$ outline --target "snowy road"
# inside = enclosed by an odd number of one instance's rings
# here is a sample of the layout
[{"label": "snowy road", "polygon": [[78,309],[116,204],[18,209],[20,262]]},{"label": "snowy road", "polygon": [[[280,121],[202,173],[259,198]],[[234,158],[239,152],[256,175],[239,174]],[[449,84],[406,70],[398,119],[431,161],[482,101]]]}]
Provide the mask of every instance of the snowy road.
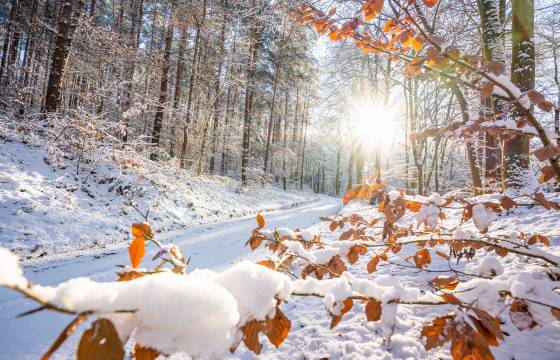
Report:
[{"label": "snowy road", "polygon": [[[73,318],[69,316],[45,311],[22,318],[16,318],[17,314],[33,308],[36,304],[11,291],[0,289],[0,359],[37,359],[46,351],[64,327]],[[249,250],[243,246],[251,231],[256,225],[253,217],[200,226],[168,233],[157,237],[162,241],[175,243],[181,248],[186,256],[192,256],[189,268],[207,268],[218,269],[236,262],[248,256]],[[25,268],[25,274],[32,283],[46,285],[58,284],[74,277],[84,276],[99,281],[110,281],[115,279],[116,265],[125,265],[129,263],[127,250],[125,248],[114,253],[92,256],[83,256],[63,261],[55,261]],[[335,214],[341,205],[340,199],[322,198],[321,200],[297,208],[265,214],[267,227],[311,228],[319,222],[319,217]],[[74,358],[71,351],[79,339],[74,334],[53,358],[58,359]],[[148,247],[145,259],[151,258],[155,251],[154,246]],[[142,265],[148,267],[149,262]]]}]

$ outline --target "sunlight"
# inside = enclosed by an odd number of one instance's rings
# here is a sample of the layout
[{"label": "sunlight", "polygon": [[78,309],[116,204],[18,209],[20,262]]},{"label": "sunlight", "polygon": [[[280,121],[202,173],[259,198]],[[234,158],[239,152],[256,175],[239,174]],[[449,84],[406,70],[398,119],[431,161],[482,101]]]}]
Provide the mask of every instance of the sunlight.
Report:
[{"label": "sunlight", "polygon": [[385,139],[393,137],[395,128],[393,119],[394,115],[391,110],[386,108],[381,105],[374,104],[370,102],[366,102],[357,107],[357,131],[359,132],[359,136],[368,141],[372,141],[376,143],[381,143]]}]

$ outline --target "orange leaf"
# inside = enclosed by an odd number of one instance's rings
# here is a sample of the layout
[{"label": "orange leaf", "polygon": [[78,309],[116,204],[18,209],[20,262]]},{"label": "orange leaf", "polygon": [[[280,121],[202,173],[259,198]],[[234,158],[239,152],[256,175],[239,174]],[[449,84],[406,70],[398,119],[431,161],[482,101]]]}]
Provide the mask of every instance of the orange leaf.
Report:
[{"label": "orange leaf", "polygon": [[145,254],[145,242],[143,237],[136,237],[131,243],[128,250],[131,263],[134,268],[137,268],[140,264]]},{"label": "orange leaf", "polygon": [[367,265],[367,269],[368,273],[372,273],[377,271],[377,269],[376,268],[379,262],[379,258],[380,257],[376,256],[369,261]]},{"label": "orange leaf", "polygon": [[256,218],[259,228],[264,228],[265,224],[265,221],[263,216],[259,213],[260,214],[257,214]]},{"label": "orange leaf", "polygon": [[274,261],[270,260],[263,260],[256,263],[256,264],[264,266],[272,270],[275,270],[275,265]]},{"label": "orange leaf", "polygon": [[425,6],[429,7],[430,8],[435,6],[439,1],[440,0],[423,0]]},{"label": "orange leaf", "polygon": [[452,294],[447,293],[443,293],[445,294],[440,295],[445,302],[450,304],[457,305],[461,303],[459,299]]},{"label": "orange leaf", "polygon": [[243,334],[243,341],[247,348],[254,352],[255,354],[259,355],[262,348],[262,346],[259,341],[259,335],[258,337],[259,332],[263,330],[264,326],[262,321],[252,320],[241,327],[240,331],[241,330]]},{"label": "orange leaf", "polygon": [[[353,300],[350,298],[345,299],[342,303],[343,308],[340,310],[340,314],[338,315],[333,315],[330,328],[334,328],[341,320],[344,314],[351,310],[351,309],[353,305]],[[340,306],[340,302],[336,305]]]},{"label": "orange leaf", "polygon": [[275,317],[267,320],[265,332],[270,342],[278,348],[288,335],[291,327],[291,322],[277,307]]},{"label": "orange leaf", "polygon": [[426,249],[420,249],[415,253],[414,258],[415,263],[418,268],[422,269],[426,265],[431,263],[431,256],[428,250]]},{"label": "orange leaf", "polygon": [[148,224],[144,224],[134,223],[131,227],[131,231],[134,237],[141,238],[151,238],[153,234],[152,235],[152,230]]}]

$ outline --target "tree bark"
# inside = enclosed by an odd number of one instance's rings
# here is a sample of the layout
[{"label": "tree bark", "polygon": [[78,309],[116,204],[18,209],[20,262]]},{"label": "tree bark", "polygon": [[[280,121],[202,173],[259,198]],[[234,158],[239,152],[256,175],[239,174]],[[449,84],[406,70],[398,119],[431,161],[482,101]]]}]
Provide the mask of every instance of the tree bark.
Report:
[{"label": "tree bark", "polygon": [[[534,4],[533,0],[512,0],[512,58],[511,75],[513,84],[517,86],[521,91],[526,91],[534,88],[535,55],[534,44]],[[529,153],[529,136],[525,135],[518,135],[513,140],[503,140],[502,176],[503,188],[520,188],[526,183],[526,172],[529,166],[528,151]],[[516,108],[514,111],[514,117],[521,117],[522,115]]]},{"label": "tree bark", "polygon": [[[62,101],[62,84],[64,73],[64,68],[69,54],[72,41],[72,37],[76,27],[84,4],[83,0],[64,1],[63,3],[58,23],[58,28],[56,40],[51,63],[45,100],[45,106],[44,110],[47,112],[56,112],[60,109]],[[75,20],[72,22],[74,14]]]},{"label": "tree bark", "polygon": [[[170,62],[170,54],[173,41],[174,21],[174,3],[172,3],[170,16],[167,25],[164,51],[163,58],[163,63],[160,84],[159,99],[156,108],[153,131],[152,132],[152,144],[159,147],[161,139],[161,132],[163,121],[165,106],[167,99],[167,92],[169,76]],[[156,154],[152,153],[152,158],[157,158]]]}]

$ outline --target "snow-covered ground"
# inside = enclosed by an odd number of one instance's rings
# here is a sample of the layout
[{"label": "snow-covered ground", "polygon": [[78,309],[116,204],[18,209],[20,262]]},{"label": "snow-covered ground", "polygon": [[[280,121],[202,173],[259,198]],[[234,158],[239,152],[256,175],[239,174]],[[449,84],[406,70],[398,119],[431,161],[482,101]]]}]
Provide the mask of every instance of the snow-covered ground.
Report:
[{"label": "snow-covered ground", "polygon": [[[325,308],[323,298],[293,298],[283,308],[285,314],[292,322],[290,334],[278,350],[264,338],[262,342],[264,346],[260,358],[273,359],[450,359],[449,345],[427,352],[424,348],[425,339],[421,339],[420,332],[423,324],[454,309],[451,305],[438,306],[398,305],[396,326],[390,344],[386,342],[381,322],[367,322],[364,312],[364,305],[354,300],[354,307],[333,330],[329,328],[332,318]],[[549,325],[522,331],[517,330],[510,320],[506,309],[500,316],[503,323],[502,328],[507,334],[498,348],[490,348],[497,359],[534,360],[560,360],[560,320]],[[518,208],[510,214],[499,216],[489,229],[491,234],[507,234],[523,232],[532,234],[537,233],[548,236],[551,241],[551,247],[546,249],[550,254],[560,255],[560,212],[536,206],[532,208]],[[402,266],[393,265],[382,261],[377,267],[378,271],[368,275],[366,268],[371,256],[363,256],[353,265],[347,264],[349,271],[358,278],[373,279],[388,276],[394,280],[399,279],[402,285],[427,291],[431,289],[426,282],[441,274],[450,275],[454,273],[421,272],[411,263],[402,260],[414,254],[418,248],[412,244],[388,259]],[[485,269],[482,260],[492,258],[501,263],[505,274],[528,272],[546,276],[546,269],[539,262],[511,254],[503,258],[480,249],[471,261],[462,260],[456,265],[456,269],[476,274]],[[359,214],[369,219],[380,216],[377,210],[366,204],[350,203],[341,210],[340,215]],[[328,223],[322,223],[318,229],[322,236],[321,241],[335,241],[345,229],[332,232],[328,231]],[[428,270],[448,270],[447,261],[433,255]],[[252,359],[257,357],[241,345],[231,359]],[[446,211],[449,220],[443,223],[448,226],[456,225],[461,218],[459,210]],[[414,214],[408,212],[399,224],[415,224]],[[470,221],[462,228],[477,233]],[[485,196],[478,199],[498,201],[499,196]],[[439,246],[442,250],[446,252],[447,246]],[[554,305],[560,307],[560,301]]]},{"label": "snow-covered ground", "polygon": [[[58,155],[53,161],[53,149],[36,140],[35,144],[4,140],[0,140],[0,245],[17,253],[22,259],[30,261],[43,261],[55,258],[74,256],[95,251],[106,251],[127,246],[130,223],[144,221],[139,212],[148,213],[148,220],[156,232],[164,232],[246,216],[251,216],[261,211],[268,211],[294,207],[318,199],[315,195],[306,192],[290,191],[286,192],[274,186],[241,188],[239,182],[223,177],[205,177],[148,162],[143,163],[140,169],[124,167],[122,161],[113,161],[110,154],[101,155],[95,163],[81,164],[81,172],[76,172],[77,160],[70,161]],[[138,212],[129,204],[135,202]]]},{"label": "snow-covered ground", "polygon": [[[248,218],[198,226],[185,230],[176,230],[159,235],[158,239],[166,242],[172,242],[180,247],[186,256],[192,256],[188,269],[202,268],[223,269],[246,258],[253,260],[262,256],[261,252],[250,253],[250,249],[244,245],[255,226],[255,218]],[[46,351],[63,328],[71,320],[70,316],[49,312],[42,312],[22,318],[16,318],[16,315],[36,305],[32,302],[9,290],[0,288],[0,352],[0,359],[37,359]],[[129,261],[126,248],[112,253],[92,256],[86,255],[71,259],[45,262],[38,265],[31,265],[24,268],[25,275],[33,284],[55,285],[75,277],[87,277],[99,281],[114,281],[118,265],[127,265]],[[322,198],[315,202],[292,209],[270,212],[265,215],[268,226],[279,227],[292,226],[316,231],[316,221],[321,216],[330,216],[337,212],[341,204],[340,200],[331,198]],[[55,354],[54,359],[72,359],[80,335],[76,334]],[[148,252],[142,265],[149,268],[157,264],[149,261],[157,249],[148,246]]]}]

